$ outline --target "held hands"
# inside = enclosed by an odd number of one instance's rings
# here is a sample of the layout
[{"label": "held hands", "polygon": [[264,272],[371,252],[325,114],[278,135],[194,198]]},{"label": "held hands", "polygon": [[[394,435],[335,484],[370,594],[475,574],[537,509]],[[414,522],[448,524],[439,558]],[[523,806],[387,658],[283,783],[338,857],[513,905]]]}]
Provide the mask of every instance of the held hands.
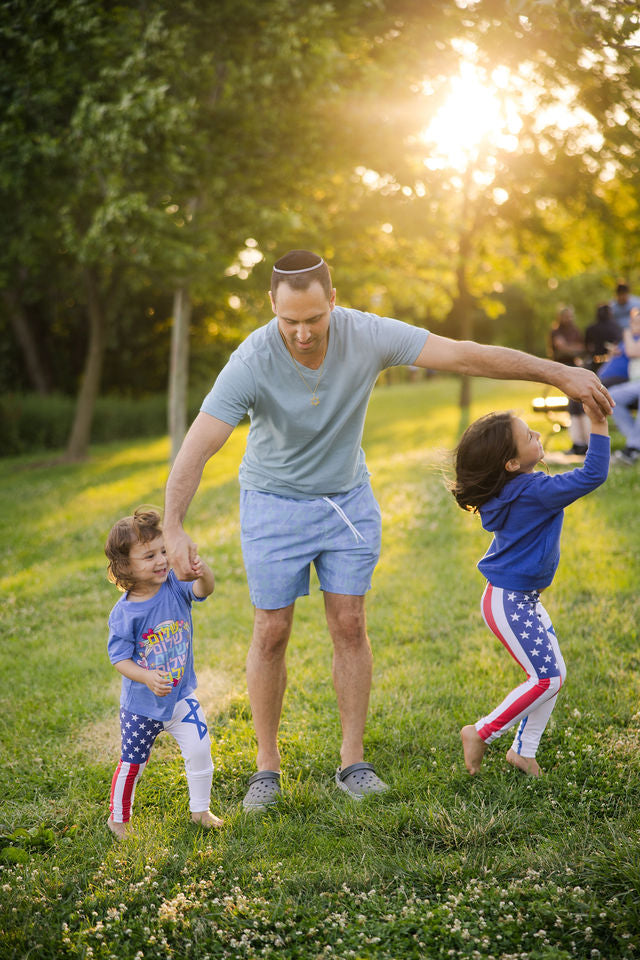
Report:
[{"label": "held hands", "polygon": [[145,683],[153,694],[159,697],[163,697],[169,694],[173,686],[173,680],[171,674],[166,671],[154,669],[145,671],[148,675],[145,679]]},{"label": "held hands", "polygon": [[595,373],[584,368],[572,367],[567,366],[564,372],[564,382],[560,387],[571,398],[582,402],[585,412],[593,423],[606,421],[606,417],[611,414],[614,403],[608,391],[603,385]]},{"label": "held hands", "polygon": [[194,594],[198,597],[203,598],[209,596],[213,591],[215,587],[215,578],[213,572],[207,563],[197,554],[192,561],[192,572],[196,581],[193,585]]},{"label": "held hands", "polygon": [[194,571],[194,562],[198,558],[197,546],[182,528],[169,532],[165,526],[164,533],[165,545],[170,564],[174,571],[177,578],[182,581],[191,581],[197,579],[201,574]]}]

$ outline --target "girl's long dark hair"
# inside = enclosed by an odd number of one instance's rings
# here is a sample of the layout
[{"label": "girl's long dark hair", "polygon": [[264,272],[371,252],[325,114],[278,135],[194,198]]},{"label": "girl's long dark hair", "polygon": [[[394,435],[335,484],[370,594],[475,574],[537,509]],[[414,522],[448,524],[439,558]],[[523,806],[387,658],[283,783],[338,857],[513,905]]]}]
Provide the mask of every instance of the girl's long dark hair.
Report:
[{"label": "girl's long dark hair", "polygon": [[499,493],[514,474],[509,473],[505,468],[506,463],[517,456],[517,450],[514,439],[512,427],[513,415],[511,411],[488,414],[471,424],[464,433],[454,453],[455,473],[455,480],[451,487],[451,491],[460,507],[466,510],[475,511],[483,504]]}]

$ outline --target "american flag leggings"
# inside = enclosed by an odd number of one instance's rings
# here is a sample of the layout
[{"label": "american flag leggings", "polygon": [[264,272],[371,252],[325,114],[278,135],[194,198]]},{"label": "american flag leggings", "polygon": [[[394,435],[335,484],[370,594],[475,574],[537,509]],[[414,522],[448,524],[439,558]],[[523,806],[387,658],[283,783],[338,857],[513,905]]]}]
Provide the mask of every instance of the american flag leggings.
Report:
[{"label": "american flag leggings", "polygon": [[540,740],[556,702],[557,695],[566,677],[566,668],[551,620],[540,600],[539,591],[522,591],[500,588],[487,583],[481,602],[482,614],[487,625],[527,675],[527,679],[512,690],[492,712],[476,722],[475,727],[481,737],[488,745],[517,723],[512,749],[517,753],[528,758],[535,757]]},{"label": "american flag leggings", "polygon": [[194,697],[187,697],[177,701],[171,718],[166,722],[144,717],[120,707],[120,720],[122,744],[121,758],[112,777],[110,801],[111,820],[118,823],[127,823],[130,819],[137,784],[146,766],[154,743],[159,733],[164,729],[173,736],[180,747],[185,765],[191,812],[205,811],[209,808],[213,769],[210,738],[205,717],[198,700]]}]

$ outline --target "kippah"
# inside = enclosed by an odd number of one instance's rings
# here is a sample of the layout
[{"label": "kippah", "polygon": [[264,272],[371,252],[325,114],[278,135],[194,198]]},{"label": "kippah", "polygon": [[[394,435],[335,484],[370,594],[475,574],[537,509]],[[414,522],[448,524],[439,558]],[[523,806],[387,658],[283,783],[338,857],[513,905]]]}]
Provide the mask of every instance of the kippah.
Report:
[{"label": "kippah", "polygon": [[[318,255],[306,250],[294,250],[286,254],[277,261],[273,267],[273,272],[288,275],[311,271],[316,269],[323,265],[325,261]],[[317,261],[309,265],[308,261],[311,257]]]}]

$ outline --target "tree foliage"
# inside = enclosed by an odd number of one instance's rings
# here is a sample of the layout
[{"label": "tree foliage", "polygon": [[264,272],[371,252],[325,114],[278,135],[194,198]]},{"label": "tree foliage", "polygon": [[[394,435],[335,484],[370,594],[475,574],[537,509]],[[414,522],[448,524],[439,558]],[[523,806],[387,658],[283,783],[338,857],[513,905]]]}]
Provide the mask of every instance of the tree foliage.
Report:
[{"label": "tree foliage", "polygon": [[[209,377],[239,339],[264,316],[270,259],[291,247],[319,248],[336,267],[341,300],[461,336],[473,335],[538,350],[558,298],[570,298],[585,312],[608,292],[617,274],[638,278],[640,91],[637,5],[619,0],[456,0],[344,0],[339,5],[325,0],[151,0],[113,4],[104,0],[8,0],[0,9],[0,35],[6,55],[0,63],[1,132],[0,195],[8,212],[0,228],[0,324],[11,332],[0,349],[5,382],[78,393],[78,414],[69,454],[83,456],[89,440],[92,408],[99,389],[140,394],[165,387],[173,307],[183,290],[191,308],[192,377]],[[443,107],[462,61],[472,62],[480,85],[509,77],[498,90],[504,109],[518,110],[517,142],[482,137],[456,169],[422,134]]]}]

